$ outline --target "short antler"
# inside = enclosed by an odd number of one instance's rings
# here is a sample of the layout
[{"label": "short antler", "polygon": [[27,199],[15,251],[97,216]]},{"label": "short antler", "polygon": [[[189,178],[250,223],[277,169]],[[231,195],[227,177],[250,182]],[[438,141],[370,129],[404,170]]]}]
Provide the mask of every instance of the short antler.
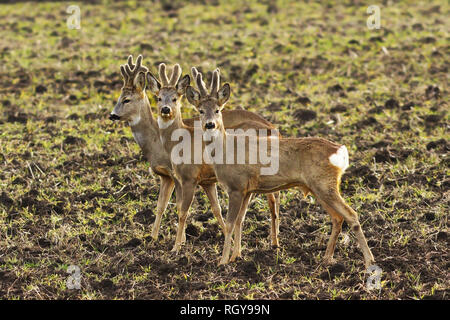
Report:
[{"label": "short antler", "polygon": [[162,86],[169,86],[169,82],[166,71],[166,65],[163,63],[162,62],[159,66],[159,76]]},{"label": "short antler", "polygon": [[[203,82],[202,75],[195,67],[192,67],[191,70],[192,75],[196,82],[198,88],[200,92],[201,97],[204,97],[208,95],[208,91],[207,91],[205,83]],[[218,91],[220,86],[220,72],[219,68],[216,68],[213,73],[212,78],[209,95],[212,95],[217,96]]]},{"label": "short antler", "polygon": [[182,72],[181,68],[179,64],[174,65],[170,79],[168,78],[166,70],[166,65],[162,62],[159,66],[159,76],[161,83],[163,87],[174,86],[177,84]]},{"label": "short antler", "polygon": [[200,73],[198,73],[196,79],[196,83],[198,88],[200,92],[201,97],[206,97],[208,94],[205,84],[202,79],[202,74]]},{"label": "short antler", "polygon": [[195,67],[192,67],[191,70],[191,72],[193,79],[196,79],[199,72],[198,71]]},{"label": "short antler", "polygon": [[175,64],[172,71],[171,77],[169,83],[170,86],[176,86],[176,84],[177,84],[182,72],[179,64]]},{"label": "short antler", "polygon": [[220,72],[219,68],[216,68],[216,70],[214,70],[212,77],[211,87],[210,90],[210,94],[216,94],[217,96],[218,89],[219,91],[220,83]]},{"label": "short antler", "polygon": [[138,73],[140,72],[144,72],[144,73],[148,72],[148,68],[142,65],[142,59],[144,58],[140,54],[136,60],[136,64],[133,63],[133,58],[131,54],[128,58],[127,64],[121,66],[120,68],[124,81],[124,86],[130,86],[130,87],[134,85],[134,80]]}]

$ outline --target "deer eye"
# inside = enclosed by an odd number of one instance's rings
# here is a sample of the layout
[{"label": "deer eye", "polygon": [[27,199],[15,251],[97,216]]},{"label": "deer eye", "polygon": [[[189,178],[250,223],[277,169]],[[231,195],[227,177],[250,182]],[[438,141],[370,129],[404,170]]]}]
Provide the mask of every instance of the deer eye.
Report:
[{"label": "deer eye", "polygon": [[162,101],[162,98],[160,97],[158,97],[158,101]]},{"label": "deer eye", "polygon": [[124,104],[131,102],[130,101],[130,99],[125,99],[121,102]]},{"label": "deer eye", "polygon": [[199,110],[200,115],[201,114],[204,114],[204,111],[203,110]]},{"label": "deer eye", "polygon": [[178,99],[174,98],[173,97],[172,102],[176,102],[177,100]]},{"label": "deer eye", "polygon": [[219,109],[218,108],[215,112],[217,115],[219,113]]}]

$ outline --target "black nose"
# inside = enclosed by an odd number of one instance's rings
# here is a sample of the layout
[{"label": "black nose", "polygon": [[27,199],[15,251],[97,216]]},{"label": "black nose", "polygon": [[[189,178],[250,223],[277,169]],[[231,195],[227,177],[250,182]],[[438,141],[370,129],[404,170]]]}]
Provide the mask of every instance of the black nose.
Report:
[{"label": "black nose", "polygon": [[208,122],[210,123],[206,123],[205,126],[206,129],[214,129],[215,127],[215,123],[213,122]]},{"label": "black nose", "polygon": [[110,114],[109,117],[109,119],[113,121],[116,120],[120,120],[120,116],[119,116],[115,114]]},{"label": "black nose", "polygon": [[164,114],[170,114],[171,109],[168,107],[164,107],[161,109],[161,113]]}]

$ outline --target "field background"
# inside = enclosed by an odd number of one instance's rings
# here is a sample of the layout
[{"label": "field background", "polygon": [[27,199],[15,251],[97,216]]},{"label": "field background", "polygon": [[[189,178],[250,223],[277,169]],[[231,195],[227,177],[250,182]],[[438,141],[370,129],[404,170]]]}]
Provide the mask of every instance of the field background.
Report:
[{"label": "field background", "polygon": [[[0,4],[0,298],[7,299],[424,299],[449,299],[448,217],[450,196],[448,88],[450,11],[448,1],[378,1],[381,11],[381,30],[367,29],[367,1],[258,1],[204,1],[149,1],[33,2]],[[206,72],[220,66],[224,81],[232,84],[232,95],[227,108],[241,107],[258,112],[277,125],[285,136],[320,136],[347,145],[352,164],[342,179],[343,196],[359,214],[363,229],[382,274],[380,290],[367,291],[362,255],[345,223],[335,252],[336,264],[328,267],[320,265],[331,229],[329,217],[311,197],[304,199],[297,190],[282,192],[280,250],[270,249],[268,208],[264,197],[257,197],[250,206],[244,226],[243,259],[221,268],[216,267],[224,240],[203,193],[197,192],[187,229],[187,242],[178,256],[170,253],[176,231],[176,210],[172,200],[164,217],[158,242],[149,241],[158,193],[158,177],[150,175],[127,125],[107,120],[123,85],[119,70],[129,54],[143,54],[145,64],[155,73],[158,63],[180,63],[185,73],[193,65]],[[81,8],[81,30],[68,30],[66,8],[73,3]],[[81,290],[67,289],[68,265],[80,266]],[[220,191],[222,208],[226,214],[227,197]],[[195,114],[185,100],[185,117]]]}]

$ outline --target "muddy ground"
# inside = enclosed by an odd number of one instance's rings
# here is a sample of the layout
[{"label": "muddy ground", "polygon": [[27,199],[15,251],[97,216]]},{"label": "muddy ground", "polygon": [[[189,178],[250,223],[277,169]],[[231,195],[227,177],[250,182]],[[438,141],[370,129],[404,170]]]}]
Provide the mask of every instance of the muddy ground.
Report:
[{"label": "muddy ground", "polygon": [[[319,3],[226,1],[163,2],[84,2],[80,4],[81,30],[67,28],[67,2],[2,4],[0,10],[0,299],[414,299],[449,299],[448,214],[450,197],[448,88],[449,6],[445,1],[381,3],[381,30],[368,30],[366,6],[362,1],[323,1]],[[158,178],[150,174],[127,125],[106,119],[119,95],[122,82],[119,69],[129,54],[144,56],[144,62],[154,72],[159,62],[180,63],[185,72],[195,65],[205,72],[220,66],[224,80],[231,82],[232,96],[227,108],[242,107],[262,114],[288,136],[320,136],[348,145],[351,165],[343,177],[342,194],[359,214],[363,230],[381,271],[381,289],[368,290],[362,255],[345,223],[335,254],[336,263],[330,266],[320,265],[331,229],[329,217],[311,197],[304,199],[296,189],[281,193],[280,249],[270,248],[268,207],[263,195],[252,201],[244,224],[243,259],[223,267],[216,267],[224,240],[203,193],[197,192],[187,230],[187,242],[178,256],[170,252],[176,231],[176,211],[173,198],[163,219],[160,237],[155,243],[149,238],[158,194]],[[69,265],[80,267],[81,289],[68,289]],[[221,204],[226,215],[227,196],[220,189]],[[185,101],[185,117],[195,114]]]}]

